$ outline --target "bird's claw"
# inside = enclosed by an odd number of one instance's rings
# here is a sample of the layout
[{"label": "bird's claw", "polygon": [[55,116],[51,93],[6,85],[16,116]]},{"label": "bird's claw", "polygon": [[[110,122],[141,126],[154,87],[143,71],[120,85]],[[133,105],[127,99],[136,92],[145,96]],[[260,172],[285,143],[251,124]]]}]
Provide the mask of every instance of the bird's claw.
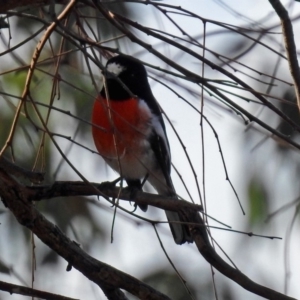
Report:
[{"label": "bird's claw", "polygon": [[113,181],[107,181],[103,182],[100,184],[101,188],[102,188],[106,189],[104,188],[110,189],[114,188],[116,185],[121,179],[120,177],[115,180]]}]

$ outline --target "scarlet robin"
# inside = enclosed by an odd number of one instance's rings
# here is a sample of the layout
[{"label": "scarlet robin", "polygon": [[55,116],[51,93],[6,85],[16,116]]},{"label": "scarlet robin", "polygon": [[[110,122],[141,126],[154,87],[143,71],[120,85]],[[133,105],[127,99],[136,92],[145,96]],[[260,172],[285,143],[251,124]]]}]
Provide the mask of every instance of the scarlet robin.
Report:
[{"label": "scarlet robin", "polygon": [[[148,81],[145,67],[139,62],[127,56],[118,55],[108,60],[104,74],[105,78],[105,84],[95,101],[92,116],[92,123],[96,125],[92,129],[93,138],[98,151],[111,168],[118,172],[126,181],[130,188],[142,188],[141,181],[146,178],[159,194],[166,196],[171,196],[175,197],[176,193],[170,176],[171,168],[171,160],[169,143],[167,138],[165,126],[159,105],[153,95]],[[176,244],[182,244],[186,242],[193,242],[187,225],[180,224],[183,218],[177,212],[165,211]],[[147,206],[139,206],[142,210],[147,211]]]}]

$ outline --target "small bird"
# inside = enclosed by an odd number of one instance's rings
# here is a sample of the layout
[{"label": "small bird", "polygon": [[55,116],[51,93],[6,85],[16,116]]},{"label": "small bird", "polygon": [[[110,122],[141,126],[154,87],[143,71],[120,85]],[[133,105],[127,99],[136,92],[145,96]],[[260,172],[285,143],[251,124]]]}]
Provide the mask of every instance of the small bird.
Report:
[{"label": "small bird", "polygon": [[[121,178],[125,179],[129,188],[136,189],[142,189],[142,182],[146,179],[156,190],[160,195],[177,197],[170,175],[171,169],[171,162],[170,149],[165,126],[160,108],[151,90],[144,65],[128,56],[119,55],[109,59],[103,74],[105,78],[103,87],[95,101],[92,114],[92,128],[92,133],[95,145],[99,153],[110,167],[119,173]],[[176,244],[182,244],[186,242],[193,242],[188,226],[180,223],[183,219],[177,212],[165,211]],[[146,205],[138,205],[144,211],[148,210]]]}]

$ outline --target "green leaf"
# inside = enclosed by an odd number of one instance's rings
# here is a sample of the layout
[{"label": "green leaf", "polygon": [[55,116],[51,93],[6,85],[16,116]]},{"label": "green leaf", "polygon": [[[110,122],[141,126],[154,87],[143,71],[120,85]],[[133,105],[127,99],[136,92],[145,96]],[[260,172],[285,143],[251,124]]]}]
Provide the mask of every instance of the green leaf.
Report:
[{"label": "green leaf", "polygon": [[248,191],[248,198],[250,211],[249,218],[250,224],[255,225],[259,225],[263,223],[268,213],[268,196],[265,188],[262,182],[258,182],[257,180],[251,180],[249,184]]}]

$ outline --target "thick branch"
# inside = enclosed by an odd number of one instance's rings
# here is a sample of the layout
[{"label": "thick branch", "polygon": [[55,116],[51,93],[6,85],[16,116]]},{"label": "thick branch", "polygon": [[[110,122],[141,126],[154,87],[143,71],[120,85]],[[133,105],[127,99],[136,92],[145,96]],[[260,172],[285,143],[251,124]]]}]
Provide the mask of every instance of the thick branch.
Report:
[{"label": "thick branch", "polygon": [[[70,240],[55,226],[44,218],[27,200],[38,200],[44,198],[75,195],[95,195],[104,193],[110,196],[130,199],[130,192],[126,189],[119,192],[118,188],[111,187],[106,184],[93,184],[89,185],[79,182],[58,182],[51,186],[37,187],[28,187],[22,186],[18,183],[6,173],[0,169],[0,195],[22,225],[26,226],[33,232],[46,244],[91,280],[98,284],[106,293],[109,299],[122,299],[123,295],[119,288],[124,289],[142,299],[168,299],[167,297],[159,293],[136,279],[94,259],[81,250],[75,243]],[[238,270],[232,267],[227,263],[218,255],[210,244],[205,224],[197,211],[201,207],[182,201],[165,198],[159,196],[138,192],[136,198],[136,202],[142,204],[147,204],[156,206],[165,209],[180,210],[184,215],[184,221],[191,223],[190,228],[195,242],[200,252],[203,256],[214,268],[246,289],[253,293],[269,299],[279,299],[292,300],[292,298],[260,285],[254,282]]]},{"label": "thick branch", "polygon": [[17,177],[21,177],[24,179],[28,179],[32,182],[35,183],[42,182],[44,179],[44,173],[36,172],[29,171],[9,161],[9,160],[2,156],[1,158],[0,156],[0,166],[4,169],[9,173]]},{"label": "thick branch", "polygon": [[275,300],[297,300],[294,298],[292,298],[275,291],[264,286],[258,284],[253,281],[240,271],[234,268],[226,262],[219,256],[211,245],[211,244],[207,242],[207,231],[204,231],[205,225],[202,219],[194,213],[189,213],[189,219],[194,223],[202,223],[202,227],[196,226],[190,226],[192,235],[198,249],[202,256],[217,270],[221,273],[235,282],[250,292],[265,298]]},{"label": "thick branch", "polygon": [[298,109],[300,110],[300,71],[297,57],[297,53],[296,48],[292,24],[287,11],[280,1],[281,0],[268,0],[276,12],[281,21],[282,29],[284,40],[290,71],[293,79],[295,92],[297,100]]},{"label": "thick branch", "polygon": [[[48,4],[53,2],[49,0],[8,0],[10,1],[4,0],[0,0],[0,14],[3,14],[10,10],[26,6],[34,7],[35,6],[46,5],[50,5]],[[66,1],[61,0],[59,1],[54,1],[57,3],[65,3]]]},{"label": "thick branch", "polygon": [[119,187],[115,187],[110,184],[104,183],[103,184],[93,183],[87,184],[83,182],[78,182],[62,181],[60,182],[56,182],[52,185],[44,186],[27,186],[25,190],[29,201],[36,201],[58,197],[75,196],[86,196],[97,195],[110,197],[128,201],[132,201],[142,205],[151,205],[166,210],[176,211],[188,209],[191,209],[195,211],[201,211],[203,206],[184,201],[178,201],[177,198],[169,198],[165,196],[158,195],[137,191],[133,196],[129,189],[120,189]]},{"label": "thick branch", "polygon": [[0,196],[3,200],[6,206],[12,211],[19,223],[26,227],[30,230],[55,252],[62,257],[72,266],[78,270],[91,280],[101,287],[104,292],[109,299],[117,300],[126,299],[125,294],[119,289],[123,289],[141,299],[165,300],[169,300],[169,298],[147,285],[133,277],[93,258],[86,253],[74,242],[69,239],[66,235],[61,232],[59,228],[50,222],[41,214],[37,210],[26,198],[26,189],[7,174],[4,170],[0,169]]},{"label": "thick branch", "polygon": [[71,298],[55,294],[42,291],[22,286],[5,282],[1,281],[0,282],[0,289],[1,291],[5,291],[11,294],[16,294],[34,297],[36,297],[40,299],[51,300],[76,300],[75,298]]}]

